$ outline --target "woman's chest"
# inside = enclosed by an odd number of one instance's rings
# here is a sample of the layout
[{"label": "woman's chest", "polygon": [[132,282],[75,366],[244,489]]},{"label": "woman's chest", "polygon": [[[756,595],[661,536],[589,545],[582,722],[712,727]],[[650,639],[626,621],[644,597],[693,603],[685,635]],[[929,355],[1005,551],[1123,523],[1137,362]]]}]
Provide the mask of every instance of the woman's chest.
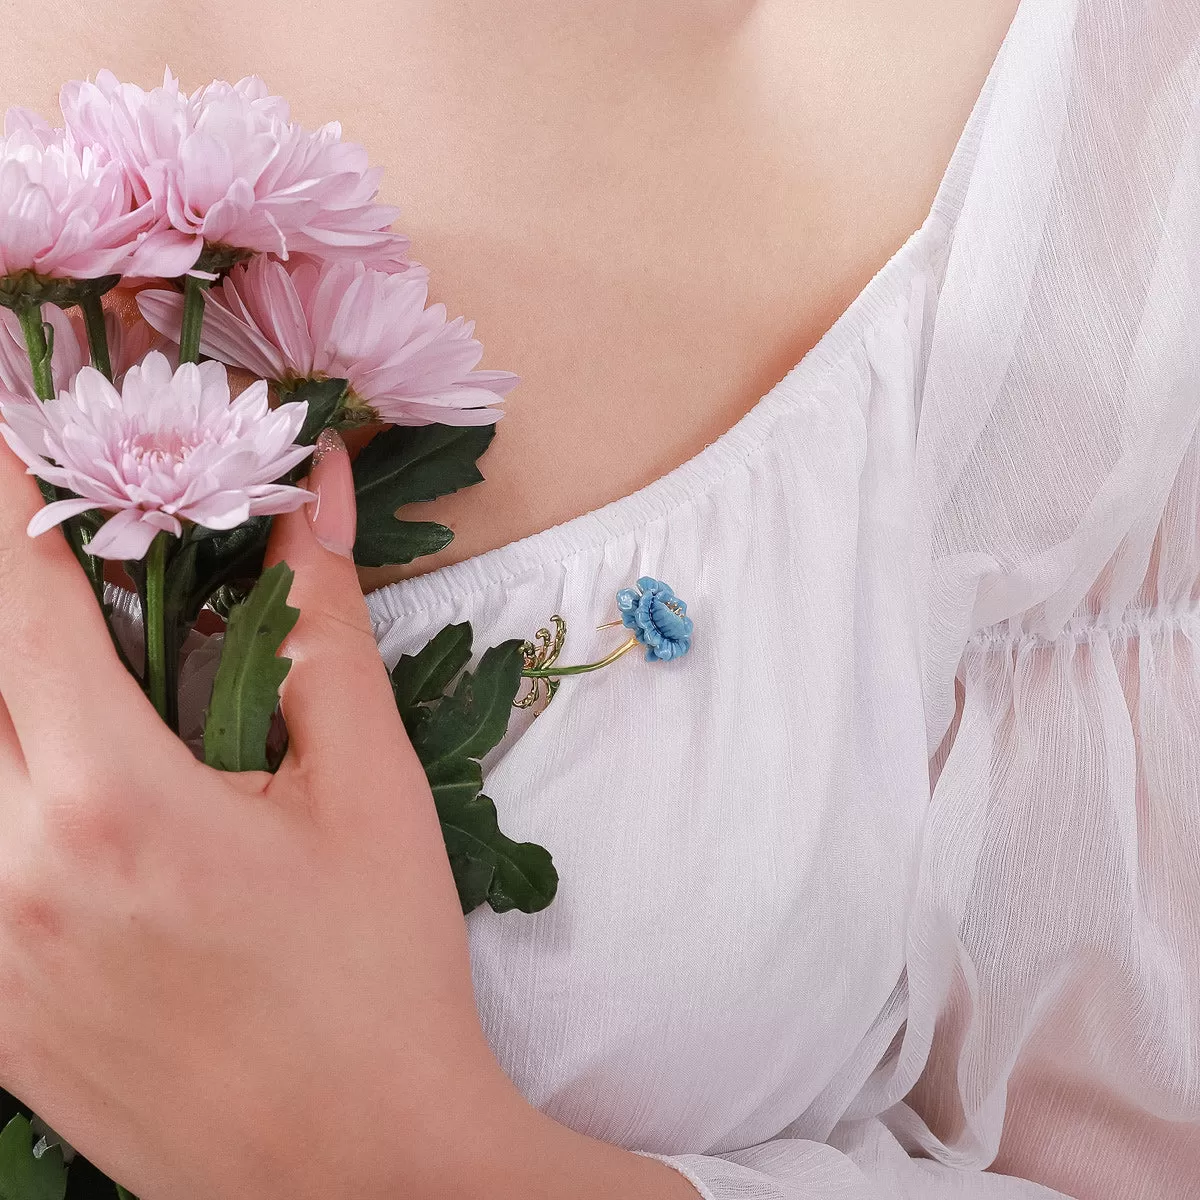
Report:
[{"label": "woman's chest", "polygon": [[[892,474],[907,438],[896,411],[877,429],[850,402],[798,404],[772,433],[770,453],[727,471],[717,486],[622,534],[613,527],[627,510],[653,501],[670,482],[532,543],[400,586],[391,597],[441,596],[438,613],[393,614],[380,638],[385,660],[412,651],[448,620],[472,619],[478,646],[533,632],[556,610],[569,625],[561,663],[594,660],[620,638],[596,627],[613,618],[613,593],[645,573],[664,578],[687,602],[696,627],[691,651],[677,662],[649,664],[633,654],[595,675],[567,678],[541,716],[517,716],[505,741],[485,763],[486,786],[509,836],[548,847],[561,879],[554,904],[534,917],[477,910],[469,919],[477,1000],[485,1029],[502,1064],[530,1099],[573,1127],[618,1142],[680,1151],[744,1144],[775,1135],[836,1081],[874,1027],[902,973],[906,922],[928,782],[913,607],[903,471]],[[504,579],[504,564],[567,536],[576,553]],[[479,587],[456,596],[452,584],[470,577]]]},{"label": "woman's chest", "polygon": [[[609,1140],[665,1150],[707,1151],[762,1141],[799,1117],[840,1074],[874,1026],[903,972],[906,921],[924,796],[919,760],[903,751],[884,766],[870,757],[881,749],[854,711],[866,701],[840,687],[815,687],[810,703],[827,706],[821,719],[776,675],[754,679],[754,703],[739,688],[695,700],[685,716],[670,704],[600,696],[563,719],[597,729],[596,742],[559,757],[536,738],[505,758],[487,781],[511,833],[551,848],[560,877],[558,898],[534,918],[479,910],[469,919],[476,994],[484,1027],[503,1066],[530,1100],[569,1125]],[[920,719],[879,700],[919,747]]]}]

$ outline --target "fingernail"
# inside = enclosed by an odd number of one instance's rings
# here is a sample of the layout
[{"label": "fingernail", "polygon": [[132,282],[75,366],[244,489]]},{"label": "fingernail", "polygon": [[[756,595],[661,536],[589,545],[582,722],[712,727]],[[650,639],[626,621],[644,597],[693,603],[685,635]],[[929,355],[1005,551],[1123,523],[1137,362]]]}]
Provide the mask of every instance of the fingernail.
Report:
[{"label": "fingernail", "polygon": [[356,535],[356,502],[350,459],[344,441],[335,429],[324,429],[319,436],[311,462],[308,488],[316,494],[317,500],[307,507],[308,518],[314,537],[326,550],[351,559]]}]

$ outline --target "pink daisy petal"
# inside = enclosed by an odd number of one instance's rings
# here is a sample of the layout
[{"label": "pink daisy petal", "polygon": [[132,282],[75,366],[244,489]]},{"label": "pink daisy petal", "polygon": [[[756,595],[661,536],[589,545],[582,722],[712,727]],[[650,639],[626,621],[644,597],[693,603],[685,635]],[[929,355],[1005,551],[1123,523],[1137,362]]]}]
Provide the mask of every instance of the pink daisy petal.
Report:
[{"label": "pink daisy petal", "polygon": [[146,514],[136,509],[126,508],[118,512],[106,522],[86,546],[90,553],[99,557],[129,561],[144,558],[154,538],[160,531],[156,525],[144,519]]},{"label": "pink daisy petal", "polygon": [[47,504],[32,517],[26,530],[30,537],[36,537],[54,527],[70,517],[96,507],[93,500],[82,498],[70,498]]},{"label": "pink daisy petal", "polygon": [[139,266],[149,274],[174,265],[158,256],[156,245],[141,246],[141,240],[160,220],[156,207],[144,205],[136,198],[123,164],[104,147],[49,126],[17,111],[7,117],[5,134],[0,140],[0,276],[29,270],[53,278],[92,278],[126,271],[140,247]]},{"label": "pink daisy petal", "polygon": [[183,275],[195,264],[203,248],[203,239],[198,236],[189,236],[170,228],[153,230],[138,239],[128,265],[123,273],[127,278],[149,278],[164,277],[171,278]]},{"label": "pink daisy petal", "polygon": [[402,426],[417,426],[431,424],[441,424],[458,427],[475,426],[494,424],[504,415],[495,409],[473,408],[469,409],[443,408],[436,405],[407,401],[393,406],[386,402],[379,402],[376,407],[381,421]]},{"label": "pink daisy petal", "polygon": [[7,423],[0,426],[0,433],[36,475],[69,489],[80,497],[44,509],[31,528],[39,531],[75,512],[95,507],[114,513],[88,545],[89,552],[105,558],[140,558],[158,530],[180,535],[183,519],[213,528],[230,529],[254,515],[280,512],[304,502],[309,493],[275,482],[311,453],[311,447],[292,444],[306,413],[306,404],[292,404],[273,411],[266,405],[266,385],[259,382],[232,400],[224,365],[218,363],[186,364],[175,369],[161,353],[151,350],[142,362],[129,368],[119,389],[91,367],[83,367],[57,398],[38,405],[16,400],[0,403]]},{"label": "pink daisy petal", "polygon": [[218,492],[206,499],[189,504],[188,509],[190,518],[199,524],[212,529],[225,530],[234,528],[248,520],[250,515],[250,498],[244,491],[236,495],[225,492]]},{"label": "pink daisy petal", "polygon": [[[230,365],[240,367],[258,376],[273,379],[282,379],[287,371],[286,362],[275,345],[260,333],[257,327],[240,319],[210,294],[206,296],[206,316],[202,327],[201,352]],[[168,290],[147,289],[139,292],[136,298],[139,310],[147,323],[159,333],[177,343],[181,332],[183,298],[181,293]]]},{"label": "pink daisy petal", "polygon": [[[68,129],[78,140],[100,147],[104,155],[124,168],[137,201],[153,200],[161,229],[253,252],[272,252],[285,257],[296,251],[351,260],[368,254],[401,266],[408,240],[389,229],[397,210],[375,203],[380,179],[361,146],[341,141],[341,129],[333,124],[311,132],[292,122],[285,102],[268,94],[261,80],[216,81],[188,96],[168,72],[161,87],[148,91],[119,81],[103,70],[93,83],[74,82],[62,88],[61,105]],[[171,264],[177,267],[182,244],[175,242]],[[39,137],[23,127],[14,136]]]},{"label": "pink daisy petal", "polygon": [[[350,264],[276,261],[262,258],[234,268],[219,287],[208,294],[201,346],[206,354],[265,378],[289,385],[309,378],[346,378],[355,402],[373,409],[383,421],[406,425],[428,424],[477,425],[498,420],[503,397],[518,381],[511,372],[474,370],[484,351],[468,321],[447,319],[443,304],[426,306],[427,286],[425,274],[398,274]],[[175,292],[141,292],[138,302],[148,323],[168,336],[178,336],[182,301]]]},{"label": "pink daisy petal", "polygon": [[32,414],[21,412],[25,407],[37,412],[32,404],[6,402],[3,407],[5,423],[0,426],[0,433],[11,450],[31,469],[36,465],[42,466],[44,459],[38,447],[43,444],[45,436],[45,423]]},{"label": "pink daisy petal", "polygon": [[256,512],[263,514],[278,514],[292,511],[317,499],[316,495],[306,489],[282,485],[264,485],[247,489],[254,500]]}]

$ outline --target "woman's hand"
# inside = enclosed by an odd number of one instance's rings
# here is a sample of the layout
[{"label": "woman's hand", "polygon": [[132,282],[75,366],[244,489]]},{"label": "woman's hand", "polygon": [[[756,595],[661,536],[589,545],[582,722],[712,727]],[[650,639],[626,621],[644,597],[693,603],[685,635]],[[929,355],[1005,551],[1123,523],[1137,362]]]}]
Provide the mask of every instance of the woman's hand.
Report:
[{"label": "woman's hand", "polygon": [[25,526],[40,497],[7,451],[0,460],[0,723],[0,1079],[65,1136],[138,1193],[150,1197],[329,1195],[331,1182],[368,1197],[373,1173],[386,1196],[459,1126],[493,1106],[502,1114],[514,1097],[484,1043],[473,1004],[464,927],[428,787],[397,715],[349,554],[354,522],[348,458],[338,450],[313,469],[317,532],[342,555],[318,544],[304,512],[278,522],[269,555],[293,566],[300,619],[284,650],[294,661],[282,697],[292,744],[279,774],[226,775],[205,767],[167,730],[117,658],[89,587],[60,536],[26,537]]},{"label": "woman's hand", "polygon": [[30,540],[24,526],[41,499],[14,456],[0,446],[0,1023],[0,1080],[91,1159],[146,1200],[347,1196],[354,1200],[587,1195],[695,1196],[680,1176],[662,1166],[572,1133],[530,1109],[501,1072],[482,1036],[473,999],[464,925],[430,792],[395,707],[349,554],[354,534],[353,488],[345,450],[328,453],[312,470],[317,505],[278,520],[269,555],[296,571],[291,600],[302,614],[283,651],[294,660],[282,696],[291,744],[278,774],[224,774],[204,767],[162,723],[116,655],[90,589],[59,533]]}]

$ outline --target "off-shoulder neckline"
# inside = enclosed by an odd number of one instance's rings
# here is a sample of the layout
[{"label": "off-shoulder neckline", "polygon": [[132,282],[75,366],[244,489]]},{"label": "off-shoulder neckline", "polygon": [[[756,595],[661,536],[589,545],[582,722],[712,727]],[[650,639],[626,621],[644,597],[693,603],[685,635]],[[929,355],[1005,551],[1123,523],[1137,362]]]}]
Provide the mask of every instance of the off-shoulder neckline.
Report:
[{"label": "off-shoulder neckline", "polygon": [[678,467],[646,485],[599,508],[491,550],[372,591],[365,597],[373,620],[378,627],[410,615],[448,605],[464,595],[507,583],[624,535],[708,493],[735,465],[744,462],[769,440],[769,430],[782,415],[819,388],[822,380],[862,343],[870,329],[905,296],[915,277],[932,268],[934,255],[945,245],[962,205],[1000,64],[1029,0],[1021,0],[954,149],[926,218],[877,272],[815,345],[730,428]]}]

